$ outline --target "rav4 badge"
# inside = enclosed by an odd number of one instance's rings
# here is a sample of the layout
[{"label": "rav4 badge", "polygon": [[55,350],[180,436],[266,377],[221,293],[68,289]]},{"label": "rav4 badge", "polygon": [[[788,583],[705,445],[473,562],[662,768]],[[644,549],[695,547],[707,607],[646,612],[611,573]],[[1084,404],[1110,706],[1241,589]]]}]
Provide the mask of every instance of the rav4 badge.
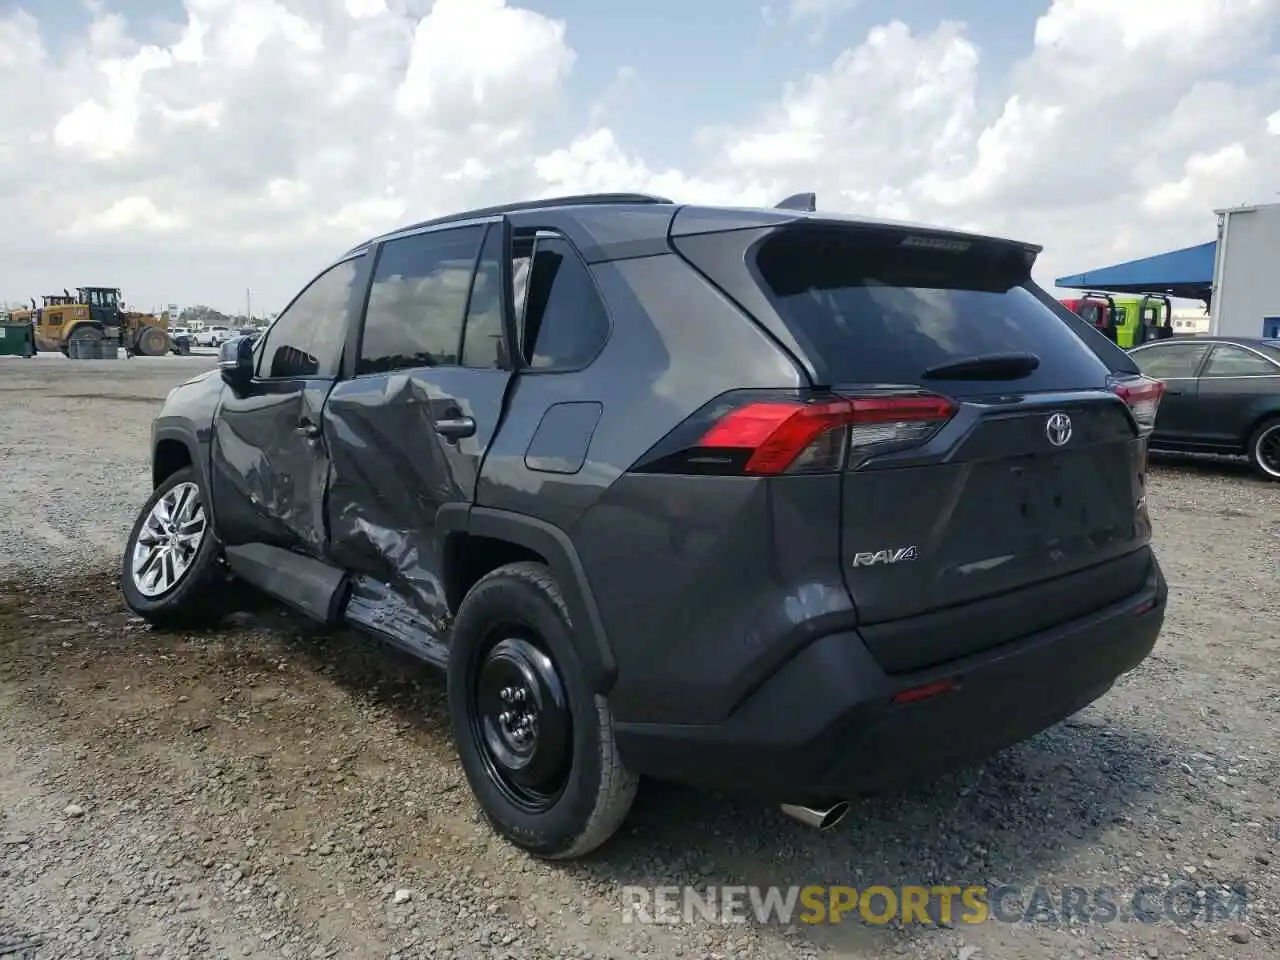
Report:
[{"label": "rav4 badge", "polygon": [[861,567],[895,563],[916,559],[918,554],[917,547],[913,545],[911,546],[889,549],[884,549],[872,552],[856,552],[851,563],[853,567]]}]

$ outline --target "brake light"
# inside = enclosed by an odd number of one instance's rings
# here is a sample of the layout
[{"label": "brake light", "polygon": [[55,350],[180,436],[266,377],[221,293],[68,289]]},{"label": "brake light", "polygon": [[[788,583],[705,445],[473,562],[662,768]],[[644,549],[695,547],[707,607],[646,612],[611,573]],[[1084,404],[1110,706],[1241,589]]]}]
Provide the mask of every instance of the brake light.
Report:
[{"label": "brake light", "polygon": [[894,704],[901,704],[914,703],[933,698],[957,689],[958,685],[954,678],[946,678],[941,680],[902,690],[893,695],[890,701]]},{"label": "brake light", "polygon": [[833,397],[812,400],[796,397],[741,398],[718,401],[658,445],[634,469],[645,472],[733,474],[763,476],[787,474],[833,472],[873,454],[926,443],[954,414],[957,408],[949,399],[931,394],[910,394]]},{"label": "brake light", "polygon": [[1121,381],[1116,379],[1110,383],[1111,388],[1128,406],[1143,436],[1150,434],[1154,429],[1157,413],[1166,386],[1162,381],[1142,376]]},{"label": "brake light", "polygon": [[848,422],[850,411],[848,400],[807,404],[766,402],[751,403],[732,411],[703,434],[697,444],[699,448],[751,451],[743,469],[743,473],[765,475],[785,473],[793,465],[802,473],[807,465],[837,470],[844,457],[838,428]]}]

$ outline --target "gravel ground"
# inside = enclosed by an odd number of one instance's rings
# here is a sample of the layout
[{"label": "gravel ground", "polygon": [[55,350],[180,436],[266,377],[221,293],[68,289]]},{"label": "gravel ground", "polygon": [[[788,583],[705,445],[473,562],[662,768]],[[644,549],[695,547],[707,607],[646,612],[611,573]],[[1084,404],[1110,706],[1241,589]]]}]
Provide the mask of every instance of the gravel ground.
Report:
[{"label": "gravel ground", "polygon": [[151,420],[170,389],[216,365],[216,356],[135,358],[112,361],[69,361],[58,354],[42,353],[31,359],[0,357],[0,515],[0,570],[27,566],[47,571],[111,562],[117,556],[151,480],[147,454]]},{"label": "gravel ground", "polygon": [[[1163,461],[1153,469],[1150,493],[1159,551],[1173,590],[1165,632],[1153,656],[1101,701],[1054,729],[977,767],[903,793],[860,802],[836,831],[818,835],[760,806],[683,788],[645,783],[625,832],[587,863],[552,866],[533,861],[493,837],[478,816],[448,737],[441,680],[350,632],[325,633],[251,598],[218,629],[185,635],[153,631],[121,609],[113,563],[146,488],[148,424],[168,388],[211,365],[209,357],[90,362],[43,358],[0,363],[0,672],[0,957],[625,958],[917,957],[922,958],[1263,958],[1280,948],[1279,594],[1280,486],[1262,484],[1234,465]],[[1041,914],[1035,922],[924,926],[732,924],[637,925],[623,921],[622,885],[816,884],[1037,884],[1056,899],[1065,887],[1113,887],[1121,904],[1138,887],[1201,891],[1207,902],[1243,890],[1247,910],[1225,920],[1087,923]]]}]

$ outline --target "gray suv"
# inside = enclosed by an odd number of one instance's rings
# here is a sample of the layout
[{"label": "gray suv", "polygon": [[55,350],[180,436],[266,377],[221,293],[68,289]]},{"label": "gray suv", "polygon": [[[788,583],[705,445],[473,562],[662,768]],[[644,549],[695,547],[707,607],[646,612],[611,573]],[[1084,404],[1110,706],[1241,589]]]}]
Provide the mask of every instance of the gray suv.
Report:
[{"label": "gray suv", "polygon": [[131,610],[160,625],[219,615],[230,582],[246,582],[325,624],[349,624],[445,670],[456,749],[478,802],[498,832],[540,857],[573,858],[601,845],[622,824],[642,775],[760,796],[814,827],[834,824],[853,797],[969,762],[1033,735],[1092,702],[1151,651],[1162,625],[1168,592],[1151,545],[1145,490],[1147,444],[1163,390],[1122,351],[1030,280],[1039,247],[967,233],[819,213],[794,199],[774,209],[721,209],[627,194],[573,197],[472,211],[400,229],[350,249],[305,286],[264,335],[224,344],[219,369],[174,389],[153,426],[153,492],[131,532],[123,559],[122,591]]}]

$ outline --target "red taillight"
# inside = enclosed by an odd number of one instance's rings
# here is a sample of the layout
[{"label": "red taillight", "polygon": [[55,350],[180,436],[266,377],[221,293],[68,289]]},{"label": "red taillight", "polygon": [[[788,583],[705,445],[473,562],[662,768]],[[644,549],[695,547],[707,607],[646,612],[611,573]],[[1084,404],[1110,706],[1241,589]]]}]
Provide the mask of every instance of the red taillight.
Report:
[{"label": "red taillight", "polygon": [[646,472],[679,472],[764,476],[838,471],[856,459],[927,442],[954,414],[957,408],[950,400],[933,394],[911,393],[808,399],[794,395],[783,397],[739,394],[719,399],[658,445],[634,469]]},{"label": "red taillight", "polygon": [[812,469],[838,469],[843,459],[843,444],[838,429],[849,422],[852,411],[850,400],[810,403],[811,404],[764,402],[752,403],[732,411],[706,431],[697,443],[698,448],[749,450],[750,454],[743,468],[744,473],[760,475],[782,474],[795,464],[800,472],[812,464]]},{"label": "red taillight", "polygon": [[1165,390],[1165,384],[1161,381],[1141,376],[1132,378],[1112,381],[1111,388],[1128,406],[1143,436],[1149,434],[1153,431],[1160,402]]},{"label": "red taillight", "polygon": [[900,704],[914,703],[933,698],[957,689],[958,684],[954,678],[947,678],[941,680],[902,690],[892,696],[891,703]]}]

